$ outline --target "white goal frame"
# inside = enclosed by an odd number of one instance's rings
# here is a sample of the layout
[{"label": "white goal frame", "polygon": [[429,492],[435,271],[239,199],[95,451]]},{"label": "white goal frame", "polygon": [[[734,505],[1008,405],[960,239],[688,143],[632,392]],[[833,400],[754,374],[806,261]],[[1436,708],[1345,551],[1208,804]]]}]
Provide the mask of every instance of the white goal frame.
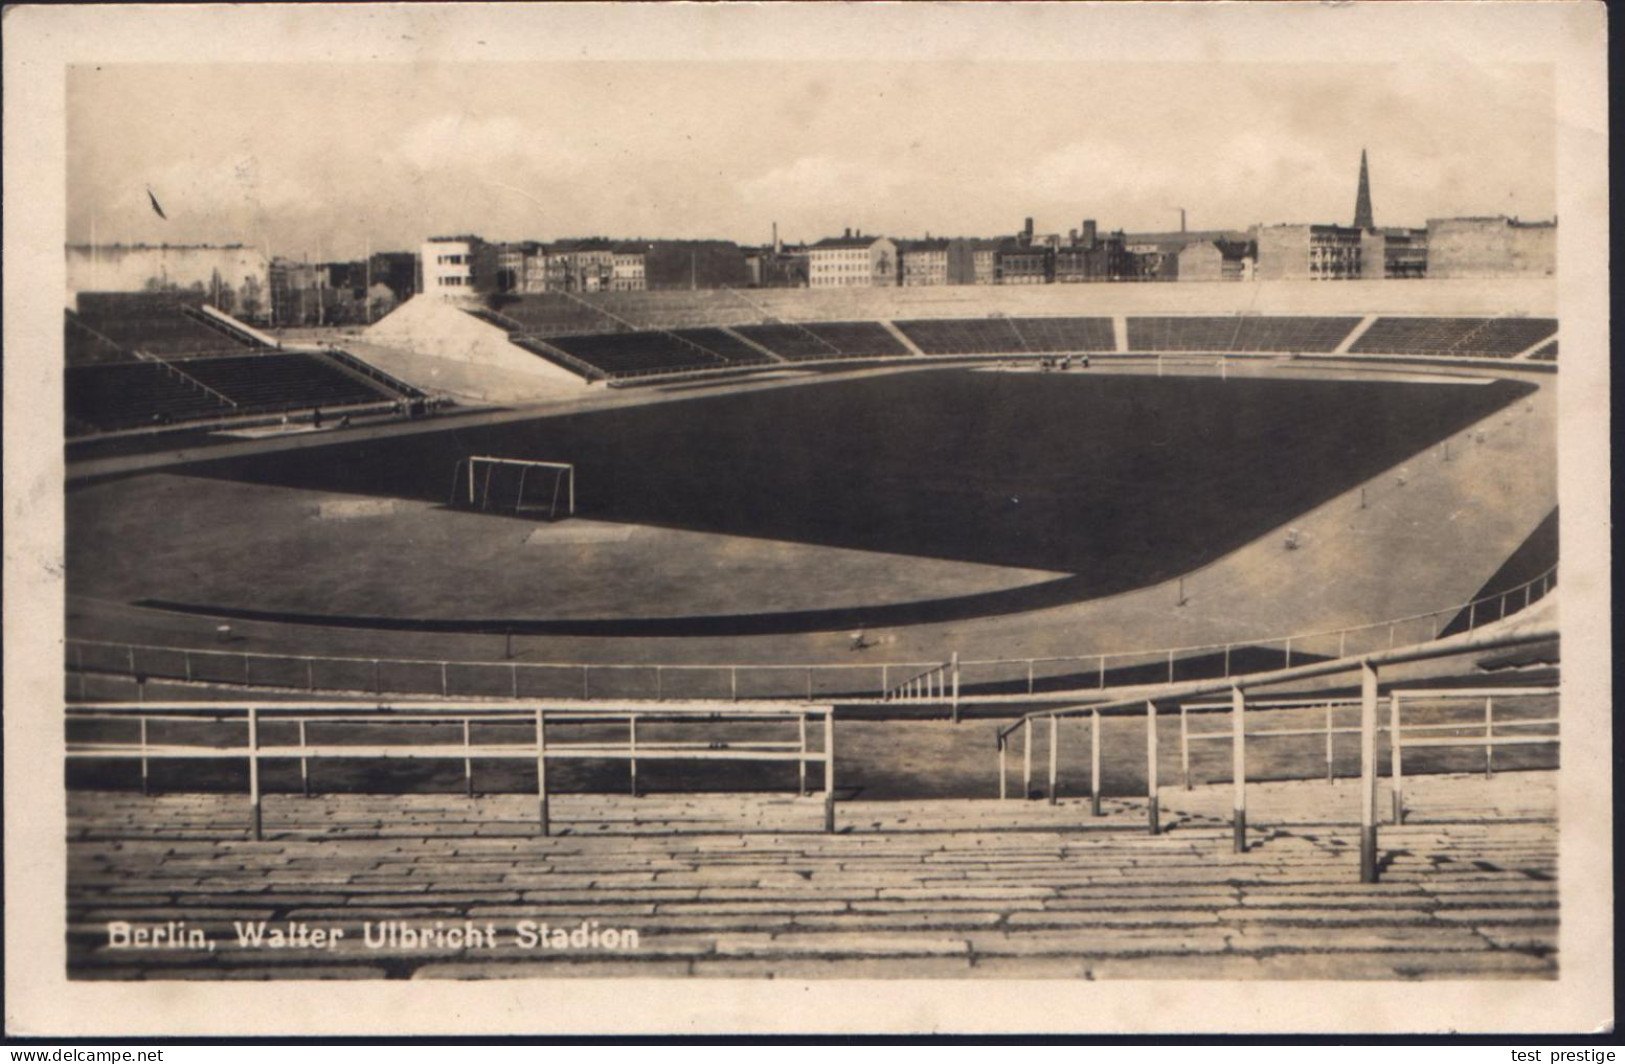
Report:
[{"label": "white goal frame", "polygon": [[[572,463],[510,458],[484,455],[473,455],[459,460],[454,475],[452,498],[453,505],[461,504],[484,511],[490,507],[490,472],[500,466],[520,467],[520,479],[515,491],[513,513],[525,513],[522,504],[525,478],[529,469],[547,469],[563,475],[555,477],[553,502],[548,510],[548,519],[556,519],[560,514],[558,493],[561,482],[567,488],[563,516],[574,516],[576,512],[575,467]],[[466,465],[468,474],[468,482],[466,500],[459,500],[459,482]],[[479,487],[477,472],[482,464],[488,467],[483,488]]]}]

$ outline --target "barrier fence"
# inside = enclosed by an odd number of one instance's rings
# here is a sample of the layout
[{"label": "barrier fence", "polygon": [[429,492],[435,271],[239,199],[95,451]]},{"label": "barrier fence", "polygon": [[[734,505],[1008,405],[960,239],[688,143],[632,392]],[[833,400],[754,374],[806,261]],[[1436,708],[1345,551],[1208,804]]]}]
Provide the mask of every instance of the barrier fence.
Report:
[{"label": "barrier fence", "polygon": [[[144,681],[161,680],[333,694],[406,695],[453,698],[652,700],[873,699],[904,704],[944,705],[955,715],[964,696],[1033,695],[1249,676],[1304,664],[1431,643],[1458,630],[1472,632],[1546,598],[1557,583],[1556,567],[1505,591],[1442,610],[1358,626],[1272,638],[1148,650],[1004,659],[963,658],[956,652],[946,660],[917,662],[656,664],[422,660],[282,654],[215,648],[191,648],[77,639],[66,640],[66,668],[79,679],[71,694],[87,696],[86,674],[115,674]],[[221,638],[234,638],[229,625],[221,627]]]},{"label": "barrier fence", "polygon": [[[67,758],[138,761],[143,794],[150,793],[150,762],[155,759],[247,761],[252,838],[263,838],[261,766],[265,760],[299,761],[302,795],[310,797],[311,764],[318,761],[398,759],[461,760],[468,795],[474,795],[474,760],[534,760],[537,773],[538,827],[542,836],[551,833],[547,762],[560,759],[623,760],[628,764],[630,792],[637,796],[639,761],[769,761],[797,763],[800,794],[807,795],[807,765],[823,765],[824,831],[834,832],[835,743],[833,706],[668,704],[655,708],[582,707],[538,703],[498,708],[416,703],[397,711],[385,706],[360,713],[354,705],[228,703],[201,707],[196,703],[136,705],[108,703],[66,706],[67,725],[89,722],[136,724],[136,730],[110,739],[67,739]],[[639,723],[662,722],[711,722],[776,721],[798,725],[794,740],[747,739],[686,741],[639,739]],[[389,729],[427,725],[460,726],[461,743],[315,741],[312,732],[339,724],[360,724]],[[202,722],[242,726],[240,740],[153,741],[150,725]],[[559,725],[597,724],[626,721],[627,740],[559,742],[556,737]],[[528,725],[529,739],[517,742],[472,742],[472,726],[476,724]],[[263,729],[267,725],[296,730],[297,742],[266,743]],[[809,717],[822,719],[822,746],[809,746]]]},{"label": "barrier fence", "polygon": [[[1409,748],[1482,747],[1486,779],[1494,774],[1494,752],[1497,746],[1557,745],[1561,741],[1555,732],[1505,735],[1504,729],[1555,728],[1560,724],[1557,716],[1496,721],[1494,700],[1538,694],[1557,695],[1556,688],[1479,688],[1450,691],[1423,689],[1395,689],[1390,694],[1390,717],[1387,730],[1390,737],[1390,768],[1393,823],[1404,823],[1406,812],[1403,793],[1403,750]],[[1460,731],[1470,729],[1465,723],[1407,724],[1402,721],[1403,704],[1408,701],[1436,701],[1442,698],[1467,702],[1475,707],[1479,699],[1483,700],[1482,737],[1457,735],[1409,738],[1414,733],[1447,730]],[[1500,736],[1495,731],[1498,724],[1504,730]]]},{"label": "barrier fence", "polygon": [[[1177,701],[1180,715],[1181,765],[1188,787],[1190,741],[1227,740],[1231,744],[1234,850],[1247,851],[1247,740],[1324,735],[1328,778],[1332,778],[1332,745],[1335,735],[1358,735],[1360,744],[1361,882],[1377,880],[1377,735],[1388,733],[1394,823],[1403,823],[1403,750],[1417,748],[1482,747],[1486,773],[1493,772],[1493,751],[1497,746],[1559,744],[1557,733],[1505,735],[1505,728],[1557,727],[1557,716],[1500,721],[1503,734],[1496,734],[1495,699],[1557,695],[1557,688],[1391,688],[1387,728],[1378,720],[1379,672],[1389,666],[1550,642],[1559,637],[1555,629],[1488,636],[1465,633],[1433,646],[1401,648],[1365,656],[1302,665],[1250,676],[1172,685],[1153,696],[1031,712],[996,732],[1000,799],[1007,798],[1007,749],[1015,732],[1022,732],[1024,796],[1032,796],[1032,731],[1036,722],[1047,719],[1050,727],[1048,798],[1053,804],[1058,792],[1059,727],[1062,717],[1090,717],[1091,803],[1093,815],[1101,815],[1101,717],[1145,714],[1147,815],[1150,833],[1160,832],[1157,728],[1159,705]],[[1255,700],[1249,705],[1248,690],[1358,671],[1361,693],[1359,699]],[[1405,723],[1402,718],[1403,703],[1416,700],[1483,702],[1482,718],[1431,723]],[[1248,730],[1247,709],[1259,709],[1324,707],[1323,727]],[[1192,712],[1229,715],[1229,731],[1191,734],[1187,716]],[[1355,706],[1360,710],[1359,726],[1339,726],[1334,715],[1338,708]],[[1200,698],[1228,691],[1228,704]],[[1419,736],[1417,732],[1455,731],[1447,736]],[[1482,728],[1482,734],[1459,735]]]}]

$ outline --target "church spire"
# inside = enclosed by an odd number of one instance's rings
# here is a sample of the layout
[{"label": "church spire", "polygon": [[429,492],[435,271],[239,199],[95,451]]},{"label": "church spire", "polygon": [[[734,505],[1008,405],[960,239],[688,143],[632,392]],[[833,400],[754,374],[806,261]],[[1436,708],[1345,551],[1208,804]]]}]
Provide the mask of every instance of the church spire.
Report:
[{"label": "church spire", "polygon": [[1370,191],[1366,151],[1362,148],[1358,188],[1353,226],[1357,228],[1369,230],[1374,228],[1374,222]]}]

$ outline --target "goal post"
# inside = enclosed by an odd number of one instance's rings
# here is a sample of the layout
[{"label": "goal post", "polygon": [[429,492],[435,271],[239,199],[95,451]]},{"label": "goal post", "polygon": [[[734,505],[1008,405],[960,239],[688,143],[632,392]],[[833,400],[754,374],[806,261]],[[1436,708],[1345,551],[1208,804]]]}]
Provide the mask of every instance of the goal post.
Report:
[{"label": "goal post", "polygon": [[451,503],[455,507],[555,520],[574,515],[576,511],[575,466],[568,463],[489,456],[470,456],[458,461],[454,474]]}]

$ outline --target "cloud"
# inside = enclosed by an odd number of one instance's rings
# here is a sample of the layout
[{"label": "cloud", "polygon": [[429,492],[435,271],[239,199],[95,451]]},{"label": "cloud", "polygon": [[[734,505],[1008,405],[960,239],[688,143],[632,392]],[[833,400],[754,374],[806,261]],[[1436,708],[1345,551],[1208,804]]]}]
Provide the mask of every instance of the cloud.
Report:
[{"label": "cloud", "polygon": [[794,230],[823,236],[852,223],[870,232],[884,229],[886,221],[872,212],[892,206],[911,188],[924,187],[918,176],[910,171],[901,159],[891,158],[877,162],[860,159],[842,159],[827,154],[800,157],[786,164],[736,183],[736,193],[751,218],[776,218]]},{"label": "cloud", "polygon": [[[323,210],[325,203],[312,186],[277,161],[269,162],[251,150],[237,149],[213,159],[182,158],[145,172],[131,172],[121,181],[107,183],[110,219],[130,231],[121,234],[132,238],[203,240],[250,240],[274,221]],[[169,217],[167,223],[156,218],[146,200],[149,186]]]},{"label": "cloud", "polygon": [[867,196],[874,192],[887,192],[908,182],[908,176],[897,169],[890,160],[881,165],[871,165],[863,161],[838,159],[828,155],[799,157],[792,162],[740,183],[739,190],[744,199],[758,203],[781,202],[792,197],[824,199],[838,198],[850,203],[855,191]]},{"label": "cloud", "polygon": [[443,114],[418,122],[406,130],[395,150],[395,157],[416,171],[429,173],[446,170],[492,169],[544,167],[550,169],[573,168],[579,160],[579,152],[544,129],[508,115],[473,117],[462,114]]}]

